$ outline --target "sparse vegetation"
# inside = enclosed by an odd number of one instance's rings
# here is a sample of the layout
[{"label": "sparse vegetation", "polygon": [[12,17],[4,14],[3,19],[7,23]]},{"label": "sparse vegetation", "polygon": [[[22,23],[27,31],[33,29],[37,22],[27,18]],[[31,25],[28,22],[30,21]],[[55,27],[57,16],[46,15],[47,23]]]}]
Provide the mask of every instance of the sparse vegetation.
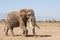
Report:
[{"label": "sparse vegetation", "polygon": [[[49,37],[53,40],[55,40],[55,37],[58,37],[56,36],[60,37],[60,21],[55,21],[57,22],[51,21],[54,23],[52,23],[49,21],[45,22],[47,21],[37,21],[38,26],[39,24],[40,29],[37,29],[36,27],[36,34],[39,35],[38,37],[37,35],[37,38],[38,40],[43,39],[41,40],[45,39],[49,40],[46,38],[50,36],[45,37],[47,36],[44,35],[50,35],[52,37]],[[16,35],[18,34],[18,36],[17,36],[14,37],[10,36],[6,36],[2,30],[3,28],[4,30],[4,26],[5,27],[3,23],[0,23],[0,40],[11,40],[9,39],[14,40],[26,40],[30,39],[35,40],[37,39],[33,37],[35,36],[25,37],[23,37],[19,36],[20,35],[22,34],[22,30],[19,29],[21,28],[17,28],[15,29],[14,27],[14,33],[16,33]],[[32,30],[28,24],[29,28],[29,34],[32,35],[33,35],[32,32]],[[11,35],[10,32],[9,30],[9,35]],[[40,36],[43,36],[43,38],[41,37]]]},{"label": "sparse vegetation", "polygon": [[50,21],[47,20],[45,21],[35,21],[37,22],[41,22],[39,23],[44,22],[45,22],[48,23],[46,22],[51,23],[60,23],[60,21],[56,21],[55,19],[54,21],[48,20]]}]

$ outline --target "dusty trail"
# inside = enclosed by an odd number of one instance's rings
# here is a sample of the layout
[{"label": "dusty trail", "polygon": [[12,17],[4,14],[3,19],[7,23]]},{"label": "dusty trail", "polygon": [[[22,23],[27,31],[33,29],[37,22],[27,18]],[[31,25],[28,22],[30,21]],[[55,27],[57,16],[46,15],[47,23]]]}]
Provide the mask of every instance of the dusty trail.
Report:
[{"label": "dusty trail", "polygon": [[14,32],[15,36],[14,37],[10,35],[12,34],[11,33],[9,29],[9,34],[10,36],[6,36],[4,33],[3,28],[4,30],[4,25],[0,23],[0,40],[60,40],[60,26],[59,28],[60,25],[55,25],[57,26],[53,25],[49,25],[51,24],[46,25],[42,25],[38,23],[38,24],[40,27],[40,29],[36,28],[36,36],[38,37],[34,37],[32,33],[32,30],[29,24],[28,23],[28,28],[29,34],[28,32],[29,36],[27,37],[23,37],[21,36],[22,32],[22,29],[20,27],[16,28],[14,28]]}]

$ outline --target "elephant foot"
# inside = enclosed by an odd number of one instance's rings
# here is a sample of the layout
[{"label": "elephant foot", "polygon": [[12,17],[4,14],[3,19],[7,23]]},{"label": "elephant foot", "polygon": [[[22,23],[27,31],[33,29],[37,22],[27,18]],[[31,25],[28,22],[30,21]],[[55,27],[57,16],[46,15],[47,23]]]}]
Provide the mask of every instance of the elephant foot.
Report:
[{"label": "elephant foot", "polygon": [[37,37],[36,34],[32,35],[36,38]]},{"label": "elephant foot", "polygon": [[7,34],[5,34],[5,36],[10,36]]},{"label": "elephant foot", "polygon": [[34,37],[36,37],[35,31],[33,34]]},{"label": "elephant foot", "polygon": [[11,36],[13,37],[16,36],[12,34]]},{"label": "elephant foot", "polygon": [[23,32],[22,37],[27,37],[28,31],[28,30],[24,31]]},{"label": "elephant foot", "polygon": [[22,37],[26,37],[26,35],[22,35]]},{"label": "elephant foot", "polygon": [[8,37],[8,33],[4,33],[6,37],[7,35]]},{"label": "elephant foot", "polygon": [[22,34],[22,37],[27,37],[27,34]]}]

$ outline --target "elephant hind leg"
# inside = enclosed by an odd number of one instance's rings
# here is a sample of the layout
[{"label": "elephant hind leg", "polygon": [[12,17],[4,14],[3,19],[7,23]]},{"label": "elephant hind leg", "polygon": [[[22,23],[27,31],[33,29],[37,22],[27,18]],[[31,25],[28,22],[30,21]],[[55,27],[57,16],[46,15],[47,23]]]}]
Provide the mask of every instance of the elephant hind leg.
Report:
[{"label": "elephant hind leg", "polygon": [[6,28],[6,33],[5,31],[6,36],[8,36],[8,32],[9,28],[7,26]]},{"label": "elephant hind leg", "polygon": [[14,36],[13,27],[10,27],[10,30],[12,35],[10,36]]}]

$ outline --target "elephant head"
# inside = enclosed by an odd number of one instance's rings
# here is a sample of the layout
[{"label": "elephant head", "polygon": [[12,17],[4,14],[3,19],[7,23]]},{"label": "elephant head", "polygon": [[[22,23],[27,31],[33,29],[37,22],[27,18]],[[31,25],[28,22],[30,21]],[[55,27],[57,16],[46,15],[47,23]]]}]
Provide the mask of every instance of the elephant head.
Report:
[{"label": "elephant head", "polygon": [[35,26],[39,28],[40,30],[40,28],[36,23],[34,12],[32,9],[27,9],[26,11],[27,13],[26,14],[29,21],[30,25],[31,26],[33,30],[33,34],[35,35]]}]

